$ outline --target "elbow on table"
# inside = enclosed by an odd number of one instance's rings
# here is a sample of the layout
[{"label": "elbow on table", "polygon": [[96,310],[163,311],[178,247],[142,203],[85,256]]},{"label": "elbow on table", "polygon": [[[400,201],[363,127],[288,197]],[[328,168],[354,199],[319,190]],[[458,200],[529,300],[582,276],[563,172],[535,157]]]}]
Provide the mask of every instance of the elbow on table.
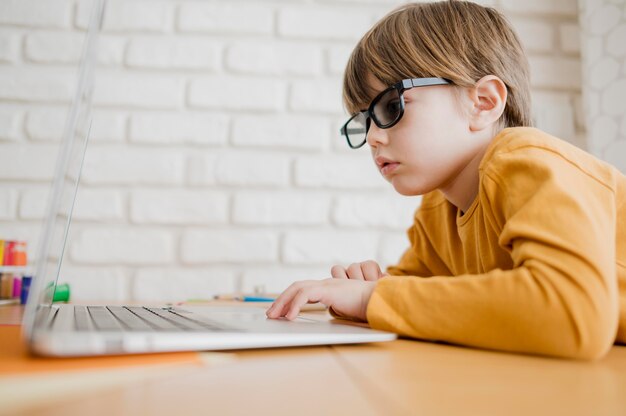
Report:
[{"label": "elbow on table", "polygon": [[569,357],[570,358],[591,361],[599,360],[605,356],[613,345],[616,332],[607,330],[597,330],[597,338],[579,344]]},{"label": "elbow on table", "polygon": [[604,357],[608,352],[614,343],[616,335],[618,323],[618,309],[616,296],[602,296],[601,299],[587,300],[586,313],[580,313],[579,318],[574,320],[571,326],[570,335],[573,341],[569,343],[570,347],[566,355],[570,358],[593,361]]}]

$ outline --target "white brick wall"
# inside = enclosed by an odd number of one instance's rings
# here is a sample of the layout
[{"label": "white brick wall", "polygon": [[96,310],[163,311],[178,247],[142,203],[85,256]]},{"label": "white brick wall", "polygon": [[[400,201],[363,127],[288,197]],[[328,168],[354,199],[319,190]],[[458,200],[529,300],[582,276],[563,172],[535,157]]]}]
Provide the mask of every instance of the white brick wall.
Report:
[{"label": "white brick wall", "polygon": [[177,22],[177,28],[182,32],[202,32],[220,34],[271,35],[274,25],[274,10],[270,7],[265,7],[254,2],[231,4],[224,2],[209,4],[204,4],[200,2],[181,2]]},{"label": "white brick wall", "polygon": [[[78,192],[72,217],[78,221],[82,220],[98,222],[119,222],[123,220],[125,216],[124,209],[125,195],[117,190],[113,189],[97,189],[81,188]],[[21,192],[21,198],[19,210],[19,218],[26,220],[40,220],[44,218],[45,214],[46,203],[48,200],[49,188],[37,188],[35,189],[27,189]]]},{"label": "white brick wall", "polygon": [[288,85],[282,80],[248,78],[225,76],[194,78],[188,88],[188,104],[192,107],[233,110],[259,110],[274,111],[283,109]]},{"label": "white brick wall", "polygon": [[551,133],[560,137],[574,137],[576,128],[574,117],[574,113],[572,110],[572,99],[571,94],[560,92],[543,92],[535,92],[532,97],[534,118],[535,123],[550,131]]},{"label": "white brick wall", "polygon": [[79,264],[87,263],[104,265],[108,264],[141,265],[167,265],[172,263],[176,258],[175,237],[169,230],[149,228],[107,227],[101,226],[76,230],[72,231],[76,237],[69,247],[71,260]]},{"label": "white brick wall", "polygon": [[394,264],[398,259],[400,255],[402,255],[409,245],[409,239],[405,232],[401,233],[395,232],[393,233],[387,233],[383,234],[380,241],[377,259],[379,259],[381,264]]},{"label": "white brick wall", "polygon": [[126,196],[121,192],[115,189],[79,189],[74,208],[74,218],[81,220],[99,222],[121,222],[125,217],[124,211]]},{"label": "white brick wall", "polygon": [[[82,48],[82,44],[84,37],[84,33],[46,31],[39,31],[25,35],[24,60],[35,63],[62,64],[76,64],[80,59]],[[98,62],[104,65],[117,65],[121,64],[123,59],[124,47],[126,40],[120,36],[103,35],[99,40]]]},{"label": "white brick wall", "polygon": [[228,49],[226,60],[226,68],[234,73],[266,74],[271,75],[290,74],[307,76],[322,74],[322,48],[317,45],[310,45],[305,43],[291,42],[287,43],[267,42],[248,42],[233,43]]},{"label": "white brick wall", "polygon": [[294,192],[267,192],[256,191],[252,192],[244,192],[236,194],[233,203],[233,224],[252,225],[258,224],[267,225],[321,225],[327,223],[332,198],[328,194],[319,192],[314,193]]},{"label": "white brick wall", "polygon": [[50,180],[52,179],[55,160],[58,148],[54,146],[39,146],[31,144],[6,144],[0,146],[0,177],[6,180],[35,181],[40,180]]},{"label": "white brick wall", "polygon": [[0,141],[14,141],[18,138],[19,134],[20,125],[23,117],[21,111],[15,109],[8,106],[0,106]]},{"label": "white brick wall", "polygon": [[563,52],[575,54],[580,52],[580,29],[577,24],[569,23],[565,23],[559,26],[559,33],[561,45]]},{"label": "white brick wall", "polygon": [[[288,7],[278,12],[278,33],[282,36],[312,39],[325,39],[358,40],[371,26],[375,21],[374,15],[357,7],[328,7],[318,5],[293,8]],[[320,30],[323,26],[324,30]]]},{"label": "white brick wall", "polygon": [[331,277],[329,267],[305,267],[307,266],[298,267],[282,264],[280,266],[260,267],[249,268],[241,275],[239,289],[247,293],[253,293],[256,291],[271,293],[279,293],[295,281],[315,279],[323,279]]},{"label": "white brick wall", "polygon": [[117,73],[102,71],[98,75],[98,82],[95,87],[94,100],[95,105],[165,109],[179,109],[183,103],[184,81],[182,77],[173,75],[138,74],[130,71],[123,73]]},{"label": "white brick wall", "polygon": [[[54,107],[37,108],[32,110],[27,113],[25,126],[26,136],[34,141],[60,141],[65,125],[65,118],[69,109],[64,106],[62,108]],[[124,141],[126,134],[126,114],[116,111],[98,111],[94,116],[90,138],[90,142],[115,142]]]},{"label": "white brick wall", "polygon": [[72,99],[72,94],[75,88],[75,79],[73,71],[66,69],[35,67],[21,68],[10,66],[0,68],[0,79],[4,80],[2,89],[0,89],[0,100],[7,101],[44,102],[68,102]]},{"label": "white brick wall", "polygon": [[82,41],[85,35],[78,33],[60,33],[45,31],[41,31],[26,35],[25,52],[25,56],[27,60],[38,63],[70,63],[77,62],[80,57]]},{"label": "white brick wall", "polygon": [[376,258],[378,241],[376,233],[360,231],[318,230],[313,231],[303,230],[295,230],[286,233],[281,253],[282,260],[287,264],[306,265],[317,265],[342,263],[346,265],[354,262],[358,262]]},{"label": "white brick wall", "polygon": [[333,46],[329,47],[327,54],[328,58],[328,69],[330,73],[341,76],[342,75],[350,55],[352,51],[352,45],[347,46],[345,45],[338,46]]},{"label": "white brick wall", "polygon": [[588,147],[591,152],[626,172],[626,102],[624,98],[626,91],[626,47],[624,41],[626,37],[626,3],[604,0],[580,0],[580,24],[582,35],[580,48],[583,54],[583,85],[585,117],[589,127],[587,131]]},{"label": "white brick wall", "polygon": [[145,190],[132,192],[130,204],[130,218],[132,222],[139,224],[222,224],[228,222],[228,196],[221,193],[193,190],[170,190],[166,192],[159,190]]},{"label": "white brick wall", "polygon": [[167,302],[184,301],[190,299],[211,299],[215,293],[232,293],[236,290],[237,274],[232,268],[215,268],[188,269],[180,268],[141,268],[135,273],[131,289],[133,298],[142,301],[160,301]]},{"label": "white brick wall", "polygon": [[554,49],[555,37],[555,30],[554,25],[548,22],[530,18],[518,18],[510,22],[515,26],[518,36],[527,41],[523,44],[528,52],[549,53]]},{"label": "white brick wall", "polygon": [[123,302],[130,299],[129,282],[128,274],[122,269],[118,267],[107,267],[99,268],[93,267],[67,266],[62,269],[59,278],[59,283],[69,283],[71,292],[70,296],[72,300],[79,301],[93,301],[94,299],[111,302]]},{"label": "white brick wall", "polygon": [[[107,2],[107,6],[105,10],[104,29],[111,32],[134,31],[159,32],[171,30],[172,26],[175,3],[171,1],[163,0],[149,0],[149,7],[146,7],[146,1],[125,0],[121,1],[113,1]],[[80,28],[86,28],[88,24],[91,10],[91,2],[88,0],[79,0],[75,21],[76,26]]]},{"label": "white brick wall", "polygon": [[336,225],[362,228],[369,227],[385,227],[401,231],[407,228],[407,224],[410,224],[414,213],[420,203],[420,197],[394,197],[384,195],[368,195],[364,196],[358,195],[342,195],[337,198],[333,207],[332,220]]},{"label": "white brick wall", "polygon": [[515,0],[499,0],[500,6],[504,12],[524,14],[537,14],[561,16],[568,16],[575,17],[577,14],[577,5],[576,1],[566,0],[527,0],[523,2]]},{"label": "white brick wall", "polygon": [[290,159],[288,155],[279,153],[274,154],[270,153],[256,152],[225,152],[218,155],[216,159],[215,172],[217,183],[229,186],[273,186],[278,187],[287,186],[289,182],[289,173]]},{"label": "white brick wall", "polygon": [[16,190],[12,189],[0,189],[0,220],[14,220],[16,215],[17,202],[18,194]]},{"label": "white brick wall", "polygon": [[330,140],[335,138],[330,129],[330,124],[327,119],[323,117],[290,115],[274,115],[252,116],[241,115],[234,120],[232,139],[233,144],[237,146],[273,148],[287,148],[300,149],[306,151],[320,151],[326,149]]},{"label": "white brick wall", "polygon": [[[359,157],[351,154],[344,156],[329,155],[311,156],[304,156],[296,159],[294,174],[296,184],[302,187],[348,189],[381,189],[388,186],[375,167],[373,161],[366,157]],[[367,149],[362,148],[358,156],[366,156]]]},{"label": "white brick wall", "polygon": [[5,63],[11,63],[16,61],[18,56],[19,50],[19,37],[16,35],[8,33],[0,33],[0,62]]},{"label": "white brick wall", "polygon": [[92,184],[123,185],[138,184],[161,185],[170,185],[182,184],[184,180],[184,164],[185,160],[182,151],[173,151],[165,149],[145,149],[137,148],[129,149],[123,146],[107,147],[97,147],[93,146],[87,154],[83,170],[82,181],[87,185]]},{"label": "white brick wall", "polygon": [[0,4],[0,23],[10,25],[44,28],[52,27],[57,28],[67,28],[70,24],[73,5],[72,0],[49,0],[45,1],[35,0],[3,0]]},{"label": "white brick wall", "polygon": [[179,114],[168,112],[137,113],[132,115],[130,120],[129,141],[147,144],[176,144],[181,145],[185,143],[203,145],[222,145],[226,143],[228,138],[228,119],[225,115],[211,114],[197,114],[185,113]]},{"label": "white brick wall", "polygon": [[[395,262],[408,244],[405,233],[420,199],[399,197],[375,170],[367,149],[351,151],[337,132],[346,115],[341,108],[341,84],[344,67],[355,43],[376,20],[398,4],[396,0],[227,1],[163,0],[109,0],[100,45],[92,131],[61,279],[71,283],[75,300],[181,300],[237,290],[252,291],[259,287],[276,293],[295,280],[328,277],[331,265],[374,259],[385,265]],[[30,256],[34,255],[57,148],[75,85],[75,72],[90,11],[90,0],[0,0],[0,238],[28,239]],[[580,45],[576,0],[487,0],[479,2],[502,9],[516,28],[529,53],[533,82],[534,113],[538,126],[582,146],[586,145],[580,86]],[[620,36],[607,34],[606,47],[616,56],[624,53]],[[626,124],[605,123],[608,138],[626,130]],[[599,96],[592,111],[599,112],[606,104]]]},{"label": "white brick wall", "polygon": [[181,259],[184,263],[189,265],[227,262],[231,263],[272,262],[276,261],[278,257],[278,233],[271,231],[245,230],[227,230],[211,229],[207,230],[197,229],[189,229],[184,232],[181,243]]},{"label": "white brick wall", "polygon": [[530,57],[530,64],[534,71],[532,72],[531,85],[536,88],[557,89],[573,90],[580,87],[581,83],[581,71],[579,59],[577,58],[545,56]]},{"label": "white brick wall", "polygon": [[192,69],[212,71],[218,69],[221,50],[220,45],[208,38],[196,37],[174,38],[166,36],[138,37],[131,40],[127,48],[125,63],[132,68]]},{"label": "white brick wall", "polygon": [[339,79],[333,79],[335,80],[322,82],[313,80],[301,81],[294,81],[289,99],[291,109],[298,112],[317,112],[331,114],[337,114],[341,113],[341,84]]}]

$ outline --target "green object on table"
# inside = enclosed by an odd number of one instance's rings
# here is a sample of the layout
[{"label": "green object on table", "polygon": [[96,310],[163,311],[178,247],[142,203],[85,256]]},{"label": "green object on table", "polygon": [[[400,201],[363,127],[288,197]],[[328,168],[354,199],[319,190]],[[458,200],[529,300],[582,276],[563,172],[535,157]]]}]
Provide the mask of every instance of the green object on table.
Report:
[{"label": "green object on table", "polygon": [[58,284],[56,287],[53,298],[53,302],[68,302],[70,297],[70,289],[69,284],[65,283],[63,284]]}]

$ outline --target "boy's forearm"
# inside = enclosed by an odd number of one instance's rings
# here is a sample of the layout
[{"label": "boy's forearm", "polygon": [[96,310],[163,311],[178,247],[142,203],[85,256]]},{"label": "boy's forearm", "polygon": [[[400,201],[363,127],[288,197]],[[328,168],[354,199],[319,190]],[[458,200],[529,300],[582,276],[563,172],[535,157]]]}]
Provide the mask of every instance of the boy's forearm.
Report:
[{"label": "boy's forearm", "polygon": [[554,267],[539,262],[507,271],[497,270],[481,275],[469,275],[453,277],[435,277],[427,279],[404,277],[388,277],[379,281],[368,306],[367,315],[370,325],[374,328],[392,331],[414,338],[444,341],[457,344],[499,350],[585,359],[595,359],[605,354],[614,341],[618,318],[617,289],[614,285],[606,285],[595,269],[581,260],[576,266],[579,279],[572,279]]}]

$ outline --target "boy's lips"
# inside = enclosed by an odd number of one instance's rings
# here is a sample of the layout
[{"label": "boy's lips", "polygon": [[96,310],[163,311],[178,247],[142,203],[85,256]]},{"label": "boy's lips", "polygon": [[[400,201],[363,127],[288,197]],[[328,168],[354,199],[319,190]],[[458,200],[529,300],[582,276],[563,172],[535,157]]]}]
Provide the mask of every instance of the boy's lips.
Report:
[{"label": "boy's lips", "polygon": [[399,163],[395,161],[382,156],[377,156],[374,160],[379,169],[383,175],[386,175],[390,173],[394,170],[399,166]]}]

